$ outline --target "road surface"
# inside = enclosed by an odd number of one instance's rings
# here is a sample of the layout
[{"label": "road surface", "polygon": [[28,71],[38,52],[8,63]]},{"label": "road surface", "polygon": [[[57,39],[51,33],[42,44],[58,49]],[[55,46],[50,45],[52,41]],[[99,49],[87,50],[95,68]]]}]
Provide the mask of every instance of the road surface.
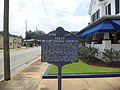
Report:
[{"label": "road surface", "polygon": [[[10,52],[10,58],[11,66],[11,70],[12,70],[26,63],[27,62],[31,61],[32,60],[41,55],[41,51],[40,53],[41,49],[40,47],[36,47],[34,48],[29,48],[25,49],[13,50]],[[0,75],[3,74],[4,69],[4,65],[3,52],[0,52]]]}]

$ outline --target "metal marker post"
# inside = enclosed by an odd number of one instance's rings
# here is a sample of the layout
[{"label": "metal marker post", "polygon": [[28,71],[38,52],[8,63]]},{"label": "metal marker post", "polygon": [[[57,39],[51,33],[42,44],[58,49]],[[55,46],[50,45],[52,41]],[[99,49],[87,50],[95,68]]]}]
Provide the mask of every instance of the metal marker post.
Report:
[{"label": "metal marker post", "polygon": [[58,64],[58,90],[62,90],[62,78],[61,74],[62,70],[62,65],[60,64]]}]

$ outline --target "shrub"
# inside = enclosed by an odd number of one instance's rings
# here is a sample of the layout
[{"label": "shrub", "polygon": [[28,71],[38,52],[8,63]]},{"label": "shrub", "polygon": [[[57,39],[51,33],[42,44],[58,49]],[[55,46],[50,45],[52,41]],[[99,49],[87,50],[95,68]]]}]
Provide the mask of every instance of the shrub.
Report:
[{"label": "shrub", "polygon": [[79,50],[79,56],[80,58],[84,58],[86,62],[89,62],[94,61],[94,58],[97,54],[98,56],[98,49],[91,47],[87,47],[89,48],[81,46]]},{"label": "shrub", "polygon": [[110,64],[112,62],[120,60],[120,49],[119,51],[112,49],[104,49],[104,52],[102,52],[103,56],[103,60],[104,59],[106,63]]}]

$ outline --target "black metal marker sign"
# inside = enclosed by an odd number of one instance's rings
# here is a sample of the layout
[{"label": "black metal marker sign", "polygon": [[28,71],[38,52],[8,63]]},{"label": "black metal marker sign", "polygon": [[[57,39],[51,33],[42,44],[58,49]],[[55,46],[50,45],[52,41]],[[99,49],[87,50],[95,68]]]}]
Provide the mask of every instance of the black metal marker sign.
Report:
[{"label": "black metal marker sign", "polygon": [[75,35],[72,34],[64,30],[64,29],[60,27],[59,26],[56,30],[49,33],[43,37],[41,46],[43,47],[41,47],[42,51],[42,56],[41,54],[42,58],[42,62],[55,63],[69,63],[76,62],[78,57],[78,40]]},{"label": "black metal marker sign", "polygon": [[41,44],[41,60],[42,62],[46,62],[54,64],[58,66],[58,90],[61,90],[61,67],[66,64],[74,62],[77,62],[78,60],[78,38],[74,35],[69,32],[64,30],[62,27],[58,27],[56,30],[49,33],[44,36],[43,36]]}]

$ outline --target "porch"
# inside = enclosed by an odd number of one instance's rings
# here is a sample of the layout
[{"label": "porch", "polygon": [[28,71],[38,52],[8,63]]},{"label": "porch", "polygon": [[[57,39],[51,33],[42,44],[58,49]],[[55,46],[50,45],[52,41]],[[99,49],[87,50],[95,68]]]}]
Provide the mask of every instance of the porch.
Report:
[{"label": "porch", "polygon": [[106,17],[103,17],[101,18],[97,21],[89,25],[79,32],[77,35],[79,35],[80,39],[80,45],[82,45],[88,47],[93,47],[99,49],[99,53],[100,52],[98,56],[96,56],[97,58],[102,59],[103,57],[102,53],[104,50],[105,49],[109,49],[120,50],[120,17],[114,16],[110,16]]}]

